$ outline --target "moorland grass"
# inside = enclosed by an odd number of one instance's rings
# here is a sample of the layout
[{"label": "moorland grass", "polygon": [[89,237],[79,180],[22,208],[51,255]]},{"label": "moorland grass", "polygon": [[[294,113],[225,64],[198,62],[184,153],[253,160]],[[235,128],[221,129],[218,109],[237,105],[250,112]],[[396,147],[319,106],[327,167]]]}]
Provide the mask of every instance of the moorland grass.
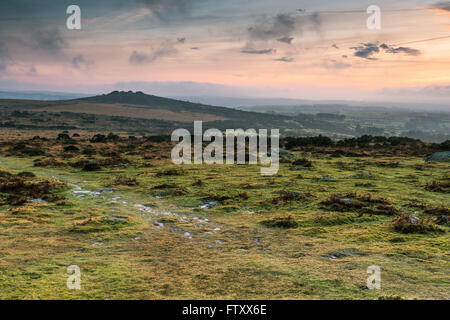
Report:
[{"label": "moorland grass", "polygon": [[[425,164],[422,158],[409,156],[382,157],[375,161],[370,157],[333,157],[328,154],[309,152],[294,152],[296,159],[307,159],[314,164],[291,170],[291,162],[281,164],[279,175],[272,177],[261,177],[259,167],[247,165],[191,165],[180,167],[169,163],[170,143],[152,143],[152,147],[132,154],[121,154],[127,161],[114,161],[114,156],[105,156],[105,148],[112,152],[118,149],[117,143],[109,142],[94,145],[96,152],[88,155],[75,152],[72,157],[65,159],[62,144],[46,145],[46,156],[28,157],[9,156],[0,158],[0,178],[6,184],[12,177],[30,185],[43,181],[63,181],[62,187],[51,189],[52,195],[64,198],[64,202],[52,201],[34,201],[33,195],[25,193],[25,202],[16,205],[7,203],[9,186],[0,193],[0,299],[322,299],[387,299],[391,297],[406,299],[448,299],[449,277],[449,225],[437,225],[433,219],[448,215],[449,194],[423,188],[434,181],[440,181],[450,173],[447,163]],[[69,291],[66,286],[66,267],[79,264],[82,272],[82,291]],[[365,286],[367,277],[366,268],[371,265],[379,265],[382,271],[382,290],[368,290]],[[413,216],[426,222],[427,232],[408,232],[398,224],[407,222],[403,216]],[[70,164],[97,159],[101,167],[96,171],[86,171]],[[111,193],[81,195],[74,193],[74,185],[92,191],[113,186]],[[336,180],[319,179],[326,176]],[[155,211],[167,214],[154,215]]]}]

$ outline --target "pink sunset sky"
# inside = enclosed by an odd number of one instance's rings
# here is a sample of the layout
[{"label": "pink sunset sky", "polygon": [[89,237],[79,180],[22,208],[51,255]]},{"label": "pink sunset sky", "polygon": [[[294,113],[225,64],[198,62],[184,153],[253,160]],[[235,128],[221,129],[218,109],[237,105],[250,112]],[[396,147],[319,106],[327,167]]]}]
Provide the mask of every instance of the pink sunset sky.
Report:
[{"label": "pink sunset sky", "polygon": [[[120,83],[142,83],[169,82],[174,85],[185,82],[204,83],[239,88],[241,94],[316,99],[348,99],[383,98],[381,92],[402,93],[406,100],[415,95],[433,100],[450,98],[450,1],[245,1],[181,0],[138,0],[123,4],[119,1],[80,1],[82,30],[67,30],[65,25],[68,2],[55,5],[48,1],[19,1],[2,1],[0,8],[0,89],[29,90],[45,90],[92,93],[105,90]],[[368,5],[377,4],[381,9],[381,30],[369,30],[366,25]],[[194,95],[198,92],[186,92],[186,95]]]}]

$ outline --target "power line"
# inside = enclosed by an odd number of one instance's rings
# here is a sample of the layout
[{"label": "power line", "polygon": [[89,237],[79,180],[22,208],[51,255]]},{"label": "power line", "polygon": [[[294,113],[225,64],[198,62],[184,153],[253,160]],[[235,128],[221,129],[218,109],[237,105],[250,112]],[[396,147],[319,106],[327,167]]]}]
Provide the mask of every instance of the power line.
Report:
[{"label": "power line", "polygon": [[424,42],[433,41],[437,40],[446,39],[450,38],[450,34],[449,36],[445,36],[432,38],[425,39],[412,41],[403,43],[396,44],[397,46],[400,45],[404,45],[408,44]]},{"label": "power line", "polygon": [[[362,13],[367,13],[367,10],[343,10],[323,11],[317,10],[313,11],[309,11],[302,9],[301,9],[296,10],[300,13],[307,14],[319,13],[324,14],[341,14]],[[382,13],[383,12],[402,12],[417,11],[421,11],[428,10],[431,8],[411,8],[393,9],[389,9],[385,10],[381,8]]]}]

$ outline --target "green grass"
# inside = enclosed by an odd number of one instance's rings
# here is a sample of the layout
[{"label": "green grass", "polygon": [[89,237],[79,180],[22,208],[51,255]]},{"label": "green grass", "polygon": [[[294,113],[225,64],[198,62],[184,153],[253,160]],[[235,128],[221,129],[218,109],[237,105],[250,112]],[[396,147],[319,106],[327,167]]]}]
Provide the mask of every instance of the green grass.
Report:
[{"label": "green grass", "polygon": [[[408,299],[449,299],[449,226],[441,226],[445,233],[403,234],[393,229],[392,220],[395,216],[411,215],[434,220],[423,208],[410,206],[424,204],[425,208],[447,206],[450,201],[449,193],[428,191],[425,187],[430,182],[449,178],[449,165],[444,163],[425,164],[420,158],[345,158],[333,159],[326,156],[298,153],[297,158],[308,157],[313,163],[313,167],[292,169],[290,163],[282,164],[278,176],[262,177],[257,166],[215,166],[197,165],[178,167],[165,160],[145,161],[139,156],[127,157],[135,164],[92,172],[67,167],[53,168],[34,168],[31,159],[9,157],[0,159],[0,168],[14,173],[29,171],[44,179],[52,177],[78,185],[86,190],[113,188],[116,192],[80,197],[69,187],[60,193],[66,197],[65,205],[29,203],[19,207],[0,206],[0,299],[264,299],[377,299],[381,297],[400,297]],[[394,216],[371,214],[370,210],[337,212],[321,203],[331,195],[353,193],[381,198],[399,211]],[[80,266],[82,274],[82,290],[72,292],[66,288],[66,267],[74,264]],[[371,265],[379,265],[382,273],[382,290],[366,289],[366,268]],[[117,176],[133,178],[140,184],[134,186],[114,185]],[[152,207],[154,211],[171,211],[174,215],[155,215],[140,211],[136,204]],[[287,191],[309,196],[275,201]],[[181,169],[181,175],[158,175],[162,170]],[[289,216],[289,228],[273,227],[272,221],[287,221]],[[201,205],[214,200],[218,204],[209,209],[201,209]],[[400,162],[397,167],[382,166],[379,162]],[[111,221],[104,217],[122,217],[125,221]],[[154,222],[165,223],[163,228],[155,226]],[[371,208],[377,204],[365,203],[365,208]],[[333,180],[320,179],[325,176],[337,178]],[[187,231],[192,237],[184,236]]]}]

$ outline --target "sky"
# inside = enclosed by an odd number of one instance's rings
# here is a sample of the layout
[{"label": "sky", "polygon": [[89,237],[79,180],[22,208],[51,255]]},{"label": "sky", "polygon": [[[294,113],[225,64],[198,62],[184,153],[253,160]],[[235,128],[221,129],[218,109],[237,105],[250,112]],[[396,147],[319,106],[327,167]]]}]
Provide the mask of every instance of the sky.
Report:
[{"label": "sky", "polygon": [[[389,99],[446,102],[450,97],[450,1],[384,0],[317,0],[313,1],[295,0],[136,0],[125,1],[113,0],[74,0],[66,1],[2,0],[0,4],[0,89],[17,90],[44,90],[85,93],[99,93],[114,89],[140,90],[156,94],[193,96],[198,95],[278,97],[309,99],[343,99],[352,100]],[[81,30],[70,30],[66,28],[67,6],[77,4],[81,10]],[[381,10],[381,28],[377,30],[368,29],[366,20],[371,16],[366,11],[370,5],[377,5]]]}]

